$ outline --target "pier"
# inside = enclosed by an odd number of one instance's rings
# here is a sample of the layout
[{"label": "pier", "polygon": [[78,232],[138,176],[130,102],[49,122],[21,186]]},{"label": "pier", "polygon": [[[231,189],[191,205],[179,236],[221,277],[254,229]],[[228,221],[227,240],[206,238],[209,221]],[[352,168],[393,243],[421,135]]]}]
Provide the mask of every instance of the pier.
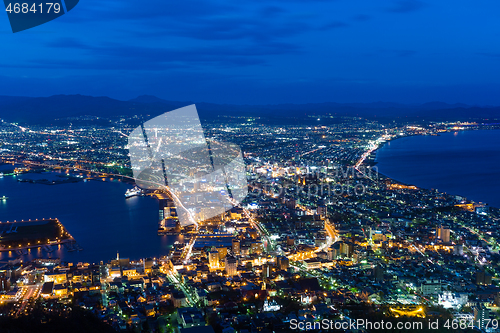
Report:
[{"label": "pier", "polygon": [[41,220],[35,220],[7,222],[0,222],[0,251],[20,251],[24,254],[24,250],[41,247],[62,244],[69,242],[74,242],[73,238],[66,230],[58,219],[43,219]]}]

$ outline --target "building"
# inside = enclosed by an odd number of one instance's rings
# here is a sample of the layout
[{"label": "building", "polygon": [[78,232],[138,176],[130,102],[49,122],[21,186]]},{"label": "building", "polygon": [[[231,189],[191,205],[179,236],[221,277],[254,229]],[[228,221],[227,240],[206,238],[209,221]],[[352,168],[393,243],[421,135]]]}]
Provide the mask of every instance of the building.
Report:
[{"label": "building", "polygon": [[179,291],[175,291],[172,296],[172,300],[174,307],[178,308],[185,307],[188,305],[187,300],[183,292]]},{"label": "building", "polygon": [[7,276],[6,274],[0,274],[0,291],[9,291],[10,289],[10,280]]},{"label": "building", "polygon": [[[13,302],[18,302],[21,298],[23,294],[23,290],[24,289],[15,287],[13,290],[5,292],[6,293],[0,294],[0,301]],[[42,294],[42,298],[46,296]]]},{"label": "building", "polygon": [[427,280],[421,284],[421,293],[424,295],[434,295],[441,294],[441,281],[439,280]]},{"label": "building", "polygon": [[228,251],[227,247],[217,247],[217,249],[216,249],[219,254],[219,260],[224,260],[227,255]]},{"label": "building", "polygon": [[220,268],[219,257],[219,252],[217,251],[211,251],[208,253],[209,265],[210,269],[218,269]]},{"label": "building", "polygon": [[486,328],[486,326],[490,324],[489,311],[483,304],[481,304],[474,307],[474,324],[478,326],[478,327],[482,329]]},{"label": "building", "polygon": [[262,242],[253,242],[252,241],[250,250],[252,254],[261,254],[263,251],[263,246]]},{"label": "building", "polygon": [[232,249],[233,255],[240,255],[240,241],[237,239],[233,239],[232,242]]},{"label": "building", "polygon": [[463,245],[461,244],[457,244],[453,246],[455,247],[454,248],[453,251],[454,255],[458,255],[462,256],[463,254]]},{"label": "building", "polygon": [[467,293],[453,293],[450,291],[444,291],[442,295],[439,295],[439,304],[443,306],[445,308],[452,308],[457,310],[466,305],[468,301],[468,297]]},{"label": "building", "polygon": [[475,213],[478,214],[483,215],[487,215],[489,211],[489,208],[486,206],[478,206],[476,207],[475,208]]},{"label": "building", "polygon": [[352,242],[342,242],[340,245],[340,249],[341,255],[347,258],[351,258],[353,254],[354,246]]},{"label": "building", "polygon": [[127,267],[122,269],[122,277],[125,276],[131,277],[139,275],[138,274],[136,268],[131,267]]},{"label": "building", "polygon": [[379,241],[382,242],[386,241],[387,239],[386,235],[381,231],[383,230],[378,230],[370,228],[370,238],[375,242]]},{"label": "building", "polygon": [[58,284],[63,284],[67,282],[67,276],[65,272],[63,273],[55,272],[53,273],[46,273],[44,276],[44,282],[54,282]]},{"label": "building", "polygon": [[66,297],[68,294],[68,289],[66,286],[59,284],[58,285],[54,285],[53,291],[54,295],[58,297],[59,298]]},{"label": "building", "polygon": [[289,259],[285,256],[278,256],[277,259],[277,266],[279,270],[288,270],[289,266]]},{"label": "building", "polygon": [[262,265],[262,278],[265,279],[269,278],[271,275],[272,270],[271,265],[267,264],[263,264],[265,265]]},{"label": "building", "polygon": [[[341,242],[336,242],[330,247],[331,251],[331,259],[330,260],[336,259],[340,257],[341,255]],[[330,255],[330,252],[328,252],[329,253]]]},{"label": "building", "polygon": [[191,307],[181,308],[177,309],[177,322],[184,328],[196,327],[201,326],[205,326],[205,322],[203,314],[198,309]]},{"label": "building", "polygon": [[238,220],[242,219],[243,215],[243,210],[241,208],[237,207],[233,207],[229,212],[230,218],[234,220]]},{"label": "building", "polygon": [[40,294],[41,296],[45,298],[49,297],[53,295],[54,286],[54,282],[53,281],[51,282],[45,282],[42,287]]},{"label": "building", "polygon": [[492,283],[492,276],[484,271],[480,271],[476,273],[476,284],[481,285],[491,285]]},{"label": "building", "polygon": [[448,243],[450,242],[450,229],[441,225],[442,226],[438,227],[436,231],[437,235],[437,239],[439,239],[443,241],[441,242]]},{"label": "building", "polygon": [[227,256],[225,259],[225,269],[228,276],[234,276],[238,274],[237,271],[238,262],[236,258],[231,256]]},{"label": "building", "polygon": [[309,259],[304,261],[305,267],[309,270],[314,269],[318,269],[322,267],[321,261],[316,259]]},{"label": "building", "polygon": [[154,260],[152,258],[148,258],[144,260],[144,272],[147,274],[151,273],[152,269],[152,267],[156,264]]}]

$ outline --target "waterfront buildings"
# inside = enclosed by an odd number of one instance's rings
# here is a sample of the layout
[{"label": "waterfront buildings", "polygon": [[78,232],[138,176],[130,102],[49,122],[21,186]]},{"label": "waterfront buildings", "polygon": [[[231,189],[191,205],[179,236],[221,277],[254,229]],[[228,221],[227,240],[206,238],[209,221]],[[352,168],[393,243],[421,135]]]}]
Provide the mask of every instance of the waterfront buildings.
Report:
[{"label": "waterfront buildings", "polygon": [[[286,323],[295,318],[316,319],[364,318],[373,315],[392,320],[399,316],[416,319],[430,318],[441,311],[443,317],[497,319],[500,302],[498,246],[500,214],[497,208],[476,210],[478,205],[464,198],[397,182],[377,174],[371,166],[373,149],[384,140],[408,135],[440,133],[450,124],[429,124],[425,127],[412,127],[407,124],[386,124],[354,118],[335,120],[330,125],[258,123],[254,120],[234,118],[230,127],[215,122],[207,131],[210,137],[229,136],[244,148],[250,191],[243,204],[221,215],[202,222],[199,227],[181,227],[176,220],[176,210],[165,193],[149,193],[159,200],[159,238],[182,234],[167,254],[153,258],[102,258],[102,263],[66,263],[54,259],[16,260],[0,264],[1,311],[12,316],[22,316],[11,305],[24,303],[27,314],[37,306],[23,300],[39,300],[46,312],[56,307],[62,314],[71,305],[90,312],[117,331],[142,330],[175,331],[210,326],[217,332],[250,331],[287,331]],[[114,129],[84,127],[78,130],[34,128],[30,131],[19,131],[13,126],[4,124],[0,133],[8,150],[1,153],[2,161],[24,163],[25,167],[12,170],[14,174],[52,168],[87,170],[89,177],[113,174],[127,174],[124,140]],[[69,138],[79,146],[78,150],[67,148]],[[122,124],[119,131],[133,127]]]}]

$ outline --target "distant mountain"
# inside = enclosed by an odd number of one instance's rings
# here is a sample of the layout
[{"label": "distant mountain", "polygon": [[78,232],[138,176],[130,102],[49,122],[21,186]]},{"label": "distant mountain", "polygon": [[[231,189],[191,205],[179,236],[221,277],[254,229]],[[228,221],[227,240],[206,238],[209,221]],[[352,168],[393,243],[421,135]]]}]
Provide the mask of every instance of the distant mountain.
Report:
[{"label": "distant mountain", "polygon": [[[354,116],[366,118],[440,120],[496,119],[500,117],[500,107],[490,107],[472,106],[464,104],[449,104],[441,102],[433,102],[422,104],[405,104],[386,102],[362,103],[333,103],[286,104],[264,105],[237,105],[206,103],[196,103],[201,118],[209,119],[220,115],[263,116],[272,118],[334,115],[339,116]],[[95,116],[104,118],[141,116],[145,119],[194,103],[195,102],[170,101],[159,98],[155,96],[145,95],[126,101],[117,100],[107,97],[96,97],[80,95],[56,95],[48,97],[32,97],[0,96],[0,118],[15,122],[45,124],[70,118],[85,116]]]},{"label": "distant mountain", "polygon": [[0,96],[0,106],[10,105],[10,104],[23,102],[33,98],[29,97],[15,96]]}]

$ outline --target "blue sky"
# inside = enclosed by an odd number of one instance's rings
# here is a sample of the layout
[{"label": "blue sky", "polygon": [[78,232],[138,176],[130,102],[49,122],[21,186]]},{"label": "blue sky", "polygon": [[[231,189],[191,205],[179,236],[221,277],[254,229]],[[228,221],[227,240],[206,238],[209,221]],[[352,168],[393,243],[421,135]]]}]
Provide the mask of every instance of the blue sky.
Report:
[{"label": "blue sky", "polygon": [[213,1],[195,0],[173,1],[81,0],[77,7],[62,17],[41,26],[15,34],[11,32],[6,13],[0,20],[1,49],[0,95],[47,96],[57,94],[81,94],[129,99],[145,93],[172,100],[246,104],[326,102],[357,102],[390,101],[408,103],[437,101],[500,105],[500,3],[496,0],[471,1],[367,0],[265,0]]}]

